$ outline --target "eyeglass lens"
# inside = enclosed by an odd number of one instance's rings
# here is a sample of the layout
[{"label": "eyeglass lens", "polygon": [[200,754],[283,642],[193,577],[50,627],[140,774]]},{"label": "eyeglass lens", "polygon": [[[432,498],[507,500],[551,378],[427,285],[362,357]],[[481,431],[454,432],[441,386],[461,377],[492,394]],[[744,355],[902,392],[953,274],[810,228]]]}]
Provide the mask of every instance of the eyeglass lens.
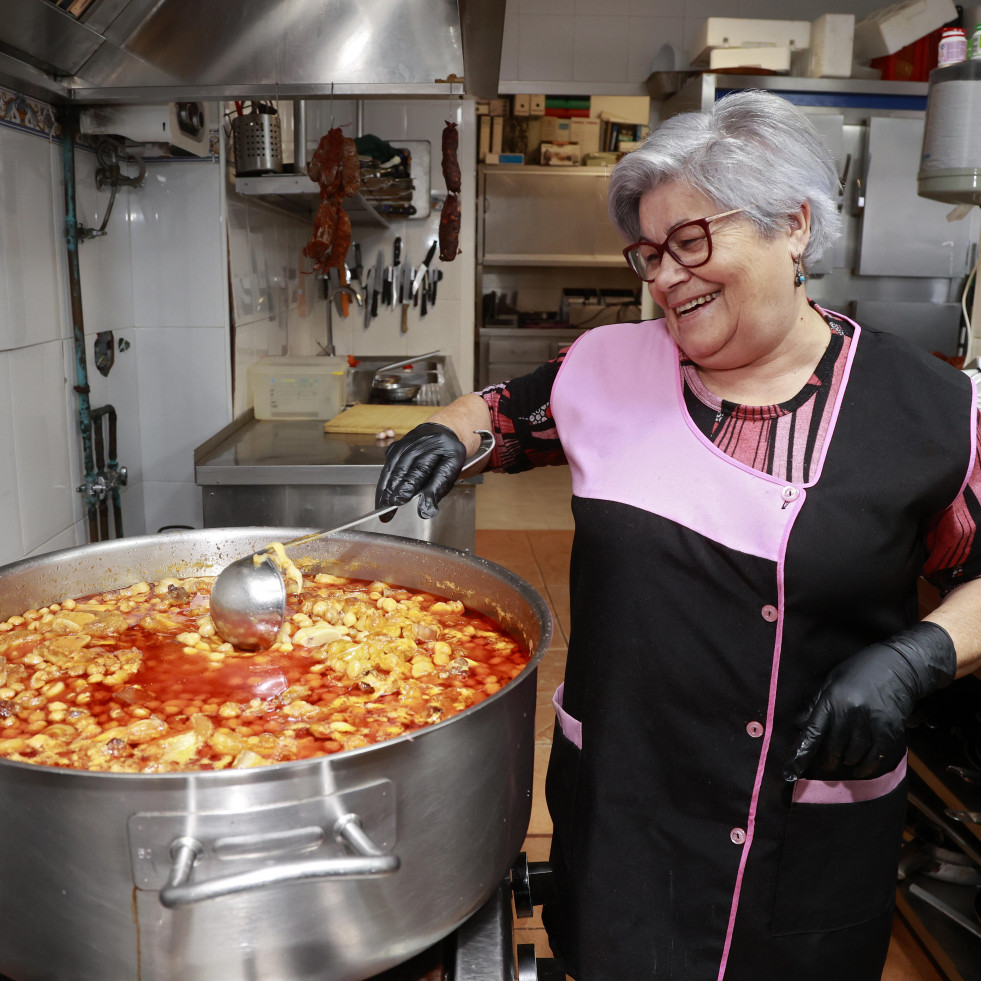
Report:
[{"label": "eyeglass lens", "polygon": [[[711,253],[711,241],[706,226],[700,222],[681,225],[671,233],[664,245],[665,250],[680,264],[687,267],[693,267],[706,263]],[[628,252],[627,256],[629,264],[636,275],[646,281],[651,281],[658,272],[662,253],[658,247],[649,243],[640,243]]]}]

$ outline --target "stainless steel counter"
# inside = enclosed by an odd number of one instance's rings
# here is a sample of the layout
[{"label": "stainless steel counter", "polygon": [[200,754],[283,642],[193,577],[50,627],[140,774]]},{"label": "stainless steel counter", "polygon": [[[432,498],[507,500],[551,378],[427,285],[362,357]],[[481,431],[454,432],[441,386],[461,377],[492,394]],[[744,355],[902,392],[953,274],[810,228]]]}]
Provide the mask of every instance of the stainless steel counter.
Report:
[{"label": "stainless steel counter", "polygon": [[[195,450],[195,481],[201,487],[205,528],[259,525],[328,528],[374,509],[374,491],[385,457],[385,445],[371,436],[325,433],[322,421],[283,421],[257,420],[250,409]],[[482,479],[478,476],[462,482],[445,498],[436,517],[423,522],[412,506],[402,508],[387,525],[375,520],[362,526],[363,530],[404,536],[471,550],[474,546],[476,484]],[[435,393],[428,393],[434,408],[456,399],[460,391],[450,358],[442,356],[428,359],[439,378]],[[363,361],[357,370],[364,372],[398,360],[396,356]],[[351,390],[363,391],[363,385],[351,385]]]}]

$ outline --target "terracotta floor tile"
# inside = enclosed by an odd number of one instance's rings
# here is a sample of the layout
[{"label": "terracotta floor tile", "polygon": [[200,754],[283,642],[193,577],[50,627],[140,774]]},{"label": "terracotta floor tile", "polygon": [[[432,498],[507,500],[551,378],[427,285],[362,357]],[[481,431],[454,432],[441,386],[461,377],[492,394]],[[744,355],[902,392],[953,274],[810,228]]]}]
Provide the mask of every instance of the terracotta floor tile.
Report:
[{"label": "terracotta floor tile", "polygon": [[545,778],[551,746],[551,740],[540,742],[536,741],[534,749],[534,776],[531,812],[527,835],[551,835],[552,826],[545,799]]},{"label": "terracotta floor tile", "polygon": [[532,549],[546,585],[560,584],[567,588],[573,532],[563,530],[550,530],[526,529]]},{"label": "terracotta floor tile", "polygon": [[518,530],[477,530],[475,538],[475,554],[504,567],[524,579],[540,592],[545,584],[526,533]]},{"label": "terracotta floor tile", "polygon": [[571,613],[569,587],[567,583],[554,583],[545,586],[548,603],[553,615],[553,634],[561,636],[563,645],[568,646],[571,624]]}]

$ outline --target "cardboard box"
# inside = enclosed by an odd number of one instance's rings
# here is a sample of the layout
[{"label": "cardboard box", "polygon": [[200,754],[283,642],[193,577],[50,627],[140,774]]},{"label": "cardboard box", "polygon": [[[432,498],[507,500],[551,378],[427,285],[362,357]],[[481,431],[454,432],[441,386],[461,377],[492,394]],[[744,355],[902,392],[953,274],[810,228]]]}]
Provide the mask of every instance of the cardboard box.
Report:
[{"label": "cardboard box", "polygon": [[540,116],[544,115],[545,107],[545,94],[532,94],[529,98],[529,113],[533,116]]},{"label": "cardboard box", "polygon": [[650,106],[651,100],[649,96],[592,96],[590,104],[590,117],[603,119],[632,124],[644,125],[650,123]]},{"label": "cardboard box", "polygon": [[506,99],[495,99],[489,101],[489,112],[491,116],[498,116],[502,117],[508,115],[509,109],[509,101]]},{"label": "cardboard box", "polygon": [[569,141],[579,144],[582,155],[598,152],[600,148],[602,125],[601,120],[595,119],[574,118],[569,120],[570,126]]},{"label": "cardboard box", "polygon": [[579,144],[569,143],[556,143],[542,142],[540,149],[540,160],[542,165],[553,166],[579,166],[581,158]]},{"label": "cardboard box", "polygon": [[520,153],[488,153],[485,160],[486,164],[524,164],[524,155]]},{"label": "cardboard box", "polygon": [[773,20],[769,19],[709,17],[694,38],[689,51],[692,66],[708,66],[711,50],[718,48],[779,48],[804,49],[810,46],[810,21]]},{"label": "cardboard box", "polygon": [[854,55],[857,60],[867,61],[873,58],[892,55],[959,16],[952,0],[903,0],[897,3],[878,9],[857,23],[854,30]]},{"label": "cardboard box", "polygon": [[744,70],[762,70],[770,72],[785,73],[789,72],[791,67],[791,51],[790,47],[776,48],[749,48],[738,47],[734,48],[715,48],[709,52],[709,70],[715,72],[736,72]]},{"label": "cardboard box", "polygon": [[491,133],[490,153],[500,154],[503,150],[504,116],[492,116],[491,119],[492,126]]},{"label": "cardboard box", "polygon": [[512,107],[511,112],[513,116],[528,116],[530,113],[530,96],[525,94],[517,94],[512,97]]},{"label": "cardboard box", "polygon": [[542,142],[572,142],[572,119],[550,116],[542,116],[540,130],[540,138]]}]

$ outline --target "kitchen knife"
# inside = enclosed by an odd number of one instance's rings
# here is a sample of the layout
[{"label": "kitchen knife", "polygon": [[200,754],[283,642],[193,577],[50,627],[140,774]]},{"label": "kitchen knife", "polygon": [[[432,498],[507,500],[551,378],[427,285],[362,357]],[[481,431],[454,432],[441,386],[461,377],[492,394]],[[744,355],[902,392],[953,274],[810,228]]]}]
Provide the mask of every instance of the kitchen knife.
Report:
[{"label": "kitchen knife", "polygon": [[[372,288],[375,275],[375,268],[369,267],[366,274],[363,286],[363,328],[368,329],[373,315],[372,310],[373,303],[377,308],[377,292],[372,293]],[[372,297],[373,295],[375,299],[373,302]]]},{"label": "kitchen knife", "polygon": [[401,254],[402,242],[401,238],[397,236],[394,241],[393,248],[392,281],[393,287],[390,299],[391,309],[395,308],[397,300],[402,299],[396,295],[398,292],[401,282],[399,266],[401,261]]},{"label": "kitchen knife", "polygon": [[379,298],[381,297],[383,303],[388,299],[383,294],[385,283],[385,270],[383,253],[379,249],[374,269],[374,279],[372,284],[371,305],[371,318],[378,316],[378,310]]},{"label": "kitchen knife", "polygon": [[434,306],[436,301],[437,293],[437,286],[439,281],[443,278],[443,272],[439,269],[433,269],[429,278],[429,297],[428,297],[430,306]]},{"label": "kitchen knife", "polygon": [[424,260],[417,271],[412,283],[411,290],[413,298],[415,298],[429,268],[436,251],[438,242],[434,240],[428,251]]},{"label": "kitchen knife", "polygon": [[401,333],[407,333],[408,329],[408,321],[407,317],[410,303],[411,303],[412,271],[410,266],[407,261],[401,268],[401,284],[399,289],[402,306],[401,323]]},{"label": "kitchen knife", "polygon": [[364,284],[364,272],[362,263],[362,259],[360,243],[356,242],[353,244],[354,256],[354,266],[352,272],[352,280],[356,280],[359,287]]}]

